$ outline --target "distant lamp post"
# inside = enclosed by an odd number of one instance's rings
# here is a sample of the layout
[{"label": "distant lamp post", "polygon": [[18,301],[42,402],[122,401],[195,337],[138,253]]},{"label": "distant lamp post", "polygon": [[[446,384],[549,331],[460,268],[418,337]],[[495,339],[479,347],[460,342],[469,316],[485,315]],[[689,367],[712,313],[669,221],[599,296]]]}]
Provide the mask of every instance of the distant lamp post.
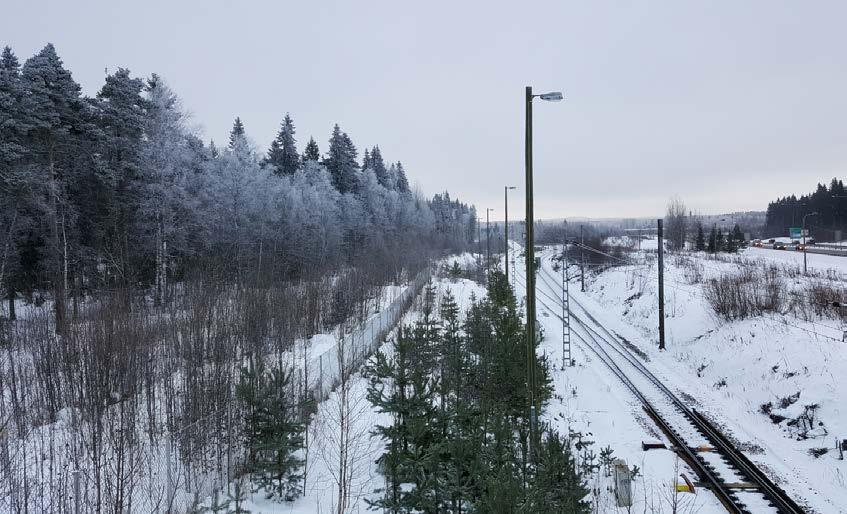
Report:
[{"label": "distant lamp post", "polygon": [[537,97],[547,101],[560,101],[564,98],[562,92],[550,92],[534,96],[531,86],[527,86],[525,90],[525,105],[526,113],[525,128],[526,214],[526,246],[525,251],[526,273],[527,311],[527,371],[529,402],[530,440],[534,451],[536,428],[535,377],[536,304],[535,281],[534,230],[532,134],[532,100]]},{"label": "distant lamp post", "polygon": [[806,218],[809,216],[813,216],[818,215],[818,212],[813,212],[804,215],[802,221],[802,226],[801,231],[803,242],[803,255],[804,271],[804,275],[808,274],[807,273],[807,263],[806,240]]},{"label": "distant lamp post", "polygon": [[504,260],[505,258],[504,266],[506,282],[509,284],[509,260],[508,256],[509,240],[509,234],[508,230],[509,226],[508,213],[508,191],[516,189],[516,186],[504,186],[504,209],[505,215],[504,238]]},{"label": "distant lamp post", "polygon": [[486,208],[486,261],[485,266],[486,274],[486,278],[488,277],[490,265],[490,222],[489,213],[495,210],[492,208]]}]

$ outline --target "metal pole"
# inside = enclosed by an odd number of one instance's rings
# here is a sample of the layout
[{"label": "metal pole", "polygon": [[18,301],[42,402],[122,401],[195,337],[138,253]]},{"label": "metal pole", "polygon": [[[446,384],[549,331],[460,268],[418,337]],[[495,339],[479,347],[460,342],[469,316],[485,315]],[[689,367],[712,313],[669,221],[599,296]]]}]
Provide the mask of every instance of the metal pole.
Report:
[{"label": "metal pole", "polygon": [[477,217],[478,237],[478,266],[481,266],[482,257],[481,244],[481,218]]},{"label": "metal pole", "polygon": [[580,259],[581,281],[581,292],[585,292],[585,265],[584,261],[585,251],[584,244],[583,225],[580,225]]},{"label": "metal pole", "polygon": [[489,214],[491,209],[486,207],[486,263],[485,267],[486,271],[486,277],[488,276],[488,272],[490,267],[490,223]]},{"label": "metal pole", "polygon": [[526,247],[525,252],[526,260],[527,318],[527,362],[530,433],[531,455],[534,448],[535,434],[535,340],[536,329],[535,308],[535,275],[534,236],[533,189],[532,134],[532,87],[527,86],[525,100],[526,117],[525,124],[525,155],[526,221]]},{"label": "metal pole", "polygon": [[504,234],[504,268],[505,276],[507,284],[509,284],[509,273],[508,269],[509,265],[508,254],[508,248],[509,244],[508,235],[508,186],[504,186],[504,213],[505,217]]},{"label": "metal pole", "polygon": [[664,273],[663,264],[663,221],[661,218],[657,220],[658,224],[657,228],[658,234],[658,264],[659,306],[659,350],[665,350],[665,331],[664,320],[665,316],[664,311],[664,282],[663,278]]},{"label": "metal pole", "polygon": [[806,217],[811,214],[804,214],[802,221],[802,226],[801,231],[803,246],[803,257],[804,271],[804,275],[807,275],[807,267],[806,244],[806,228],[805,230]]}]

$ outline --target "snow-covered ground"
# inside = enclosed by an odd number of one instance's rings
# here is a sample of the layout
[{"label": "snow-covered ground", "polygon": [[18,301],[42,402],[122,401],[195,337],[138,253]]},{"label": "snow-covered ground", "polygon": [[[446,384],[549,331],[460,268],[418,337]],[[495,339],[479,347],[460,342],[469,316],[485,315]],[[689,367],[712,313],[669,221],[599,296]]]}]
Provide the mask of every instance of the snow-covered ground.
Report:
[{"label": "snow-covered ground", "polygon": [[[717,318],[704,298],[702,283],[690,283],[690,266],[670,256],[666,260],[666,315],[667,351],[657,350],[657,277],[655,264],[614,268],[588,279],[586,293],[580,293],[578,284],[570,288],[571,297],[602,324],[633,345],[645,356],[646,365],[676,392],[683,392],[691,405],[708,414],[745,448],[748,455],[812,512],[826,513],[847,512],[847,466],[834,448],[836,438],[847,438],[847,409],[843,406],[847,385],[847,343],[841,343],[841,323],[832,319],[801,321],[791,316],[760,316],[728,323]],[[574,339],[573,352],[578,366],[555,373],[556,393],[563,398],[549,408],[550,420],[589,430],[601,447],[611,444],[616,454],[641,467],[645,476],[636,483],[640,502],[653,491],[667,499],[673,478],[674,459],[669,451],[641,452],[640,441],[661,438],[628,389]],[[539,318],[545,332],[544,351],[560,360],[562,322],[539,303]],[[713,260],[703,255],[692,258],[704,279],[738,270],[738,263]],[[829,277],[844,277],[847,259],[815,255],[817,270]],[[740,259],[761,266],[761,259],[792,254],[749,248]],[[723,512],[708,492],[697,496],[698,512]],[[562,277],[552,270],[551,252],[542,252],[542,273]],[[547,287],[547,293],[561,295],[561,291],[538,280],[539,291]],[[787,288],[802,280],[790,272],[784,279]],[[826,454],[815,456],[822,448],[830,449]]]},{"label": "snow-covered ground", "polygon": [[[338,416],[342,403],[337,390],[330,393],[327,399],[321,402],[308,430],[310,440],[305,494],[293,502],[283,503],[266,500],[261,492],[250,494],[245,507],[255,514],[310,514],[333,513],[338,502],[338,487],[336,479],[339,459],[338,438]],[[351,374],[349,395],[351,419],[352,476],[351,501],[346,513],[364,513],[369,511],[366,499],[376,497],[374,490],[382,485],[382,475],[378,472],[376,460],[384,452],[384,443],[371,433],[377,424],[383,424],[389,421],[374,410],[366,398],[368,379],[359,372]],[[484,287],[469,279],[433,279],[439,300],[448,290],[454,297],[462,314],[470,305],[472,297],[481,298],[486,294]],[[413,324],[418,318],[421,311],[417,308],[412,308],[402,318],[401,324]],[[381,346],[379,350],[391,355],[393,331]],[[461,263],[470,263],[474,260],[466,255],[456,259]],[[452,258],[447,264],[452,266]]]}]

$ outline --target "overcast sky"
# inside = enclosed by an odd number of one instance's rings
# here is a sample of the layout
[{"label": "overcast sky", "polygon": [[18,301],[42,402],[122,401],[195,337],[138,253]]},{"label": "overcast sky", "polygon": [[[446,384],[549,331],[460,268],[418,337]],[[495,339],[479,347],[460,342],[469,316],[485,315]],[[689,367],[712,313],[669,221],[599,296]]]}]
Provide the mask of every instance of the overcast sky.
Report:
[{"label": "overcast sky", "polygon": [[25,1],[4,5],[0,13],[0,45],[9,44],[23,61],[51,41],[87,95],[94,95],[102,84],[105,70],[124,66],[140,77],[158,72],[180,94],[206,139],[225,142],[234,117],[240,115],[252,140],[264,151],[286,111],[294,117],[300,149],[313,135],[324,152],[333,123],[339,123],[361,150],[378,143],[386,160],[402,160],[412,180],[428,194],[445,189],[483,210],[492,206],[500,219],[504,184],[520,186],[510,203],[516,216],[523,208],[524,86],[565,92],[564,103],[535,103],[535,151],[536,217],[586,216],[607,217],[660,215],[669,196],[679,194],[691,209],[704,213],[763,209],[775,196],[811,191],[817,182],[844,176],[847,169],[847,2],[745,1],[696,2],[542,1],[311,2],[257,1]]}]

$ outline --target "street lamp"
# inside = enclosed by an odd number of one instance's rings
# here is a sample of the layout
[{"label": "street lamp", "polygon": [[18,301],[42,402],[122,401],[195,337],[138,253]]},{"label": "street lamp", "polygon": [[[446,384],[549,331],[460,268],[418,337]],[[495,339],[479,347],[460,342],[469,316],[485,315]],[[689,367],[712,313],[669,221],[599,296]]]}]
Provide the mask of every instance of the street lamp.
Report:
[{"label": "street lamp", "polygon": [[526,213],[526,247],[525,251],[526,269],[527,313],[527,362],[530,427],[530,440],[534,446],[536,423],[535,387],[535,342],[536,332],[535,269],[534,241],[533,184],[532,131],[532,102],[534,98],[538,97],[546,101],[560,101],[564,98],[561,92],[550,92],[534,96],[531,85],[525,88],[525,100],[526,118],[525,123]]},{"label": "street lamp", "polygon": [[504,257],[505,261],[504,263],[505,277],[508,285],[509,283],[509,274],[508,270],[509,268],[508,249],[509,245],[508,224],[508,191],[516,189],[516,186],[504,186],[504,197],[505,203],[504,207],[505,211],[504,245]]},{"label": "street lamp", "polygon": [[802,222],[802,226],[801,230],[803,242],[803,251],[804,271],[804,275],[808,274],[807,273],[807,267],[806,244],[806,218],[809,216],[813,216],[818,215],[818,212],[811,212],[813,213],[808,213],[803,216]]},{"label": "street lamp", "polygon": [[490,228],[489,226],[490,222],[489,217],[489,213],[495,210],[492,208],[486,208],[486,264],[485,262],[486,277],[487,279],[490,266]]}]

